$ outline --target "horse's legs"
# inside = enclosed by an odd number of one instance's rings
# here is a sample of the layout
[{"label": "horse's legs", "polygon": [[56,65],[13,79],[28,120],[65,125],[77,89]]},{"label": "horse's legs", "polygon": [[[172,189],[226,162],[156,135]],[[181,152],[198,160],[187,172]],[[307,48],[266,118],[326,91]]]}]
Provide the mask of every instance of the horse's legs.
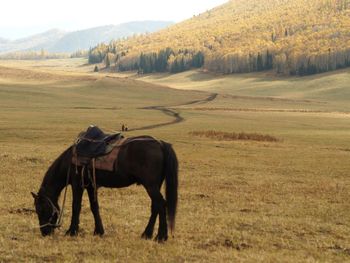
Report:
[{"label": "horse's legs", "polygon": [[160,194],[160,189],[156,187],[151,187],[153,188],[147,189],[147,191],[152,201],[152,213],[148,224],[145,230],[144,234],[148,234],[147,238],[151,238],[154,227],[154,226],[156,219],[158,213],[159,215],[159,226],[158,233],[155,239],[160,242],[166,241],[168,237],[167,223],[166,218],[166,203],[161,193]]},{"label": "horse's legs", "polygon": [[159,226],[158,233],[155,239],[159,242],[167,241],[168,237],[167,219],[166,216],[166,202],[160,192],[158,192],[159,194],[159,200],[158,198],[159,206]]},{"label": "horse's legs", "polygon": [[102,235],[104,234],[104,230],[102,222],[99,211],[99,206],[97,196],[97,192],[95,198],[95,192],[94,188],[90,183],[87,189],[90,203],[90,207],[94,217],[95,223],[95,227],[94,234],[97,235]]},{"label": "horse's legs", "polygon": [[79,183],[74,180],[73,179],[72,184],[73,199],[72,208],[72,213],[71,224],[69,228],[66,233],[66,235],[70,235],[73,236],[77,235],[79,228],[79,219],[81,208],[82,197],[84,189],[83,189]]},{"label": "horse's legs", "polygon": [[141,237],[145,239],[151,239],[153,234],[154,228],[154,227],[158,213],[158,211],[155,205],[153,200],[152,199],[151,211],[151,215],[148,223],[146,228],[145,229]]}]

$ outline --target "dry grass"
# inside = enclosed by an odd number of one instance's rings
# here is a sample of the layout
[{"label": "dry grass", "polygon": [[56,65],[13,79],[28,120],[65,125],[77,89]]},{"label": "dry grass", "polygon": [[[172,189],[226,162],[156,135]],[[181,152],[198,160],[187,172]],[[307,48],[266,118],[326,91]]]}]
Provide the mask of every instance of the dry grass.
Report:
[{"label": "dry grass", "polygon": [[134,76],[138,79],[156,84],[166,85],[173,88],[188,90],[204,90],[210,92],[215,92],[221,94],[218,98],[221,103],[216,102],[211,104],[206,104],[204,108],[215,108],[254,109],[272,110],[272,109],[280,111],[286,109],[290,110],[329,111],[343,111],[350,112],[350,91],[349,87],[350,77],[350,69],[345,69],[330,73],[326,73],[315,76],[310,76],[301,78],[295,77],[273,78],[269,72],[265,72],[254,74],[216,75],[198,71],[190,71],[177,74],[160,74],[141,76]]},{"label": "dry grass", "polygon": [[[185,91],[176,91],[131,80],[105,79],[94,81],[46,84],[28,80],[25,85],[2,79],[0,87],[0,262],[235,262],[350,262],[349,220],[350,166],[350,123],[347,115],[308,114],[281,112],[242,112],[202,111],[178,109],[185,122],[152,130],[132,132],[126,135],[149,134],[172,143],[178,156],[180,165],[179,202],[175,234],[166,244],[160,245],[155,242],[142,240],[140,236],[146,225],[150,212],[150,201],[145,190],[138,185],[122,189],[99,189],[100,210],[106,233],[103,238],[93,236],[94,224],[86,194],[84,195],[79,236],[75,238],[65,237],[64,232],[69,227],[71,211],[71,192],[69,188],[63,226],[52,237],[42,238],[39,233],[37,216],[33,212],[33,201],[29,191],[37,191],[47,168],[58,155],[68,146],[79,132],[92,122],[104,128],[117,129],[126,119],[130,128],[166,122],[172,119],[158,111],[139,109],[151,105],[178,105],[184,102],[205,98],[207,94]],[[283,143],[257,143],[247,140],[229,142],[206,139],[190,135],[188,131],[207,131],[209,127],[219,127],[223,131],[233,131],[242,130],[248,133],[258,131],[263,134],[271,134],[283,139]],[[257,101],[246,100],[247,108],[257,108]],[[210,102],[213,106],[222,102],[218,99]],[[271,102],[270,107],[282,107]]]},{"label": "dry grass", "polygon": [[0,66],[0,79],[10,79],[24,81],[31,81],[29,80],[36,81],[57,81],[61,80],[70,81],[91,81],[96,80],[96,76],[89,75],[75,74],[67,74],[61,73],[59,74],[36,69],[36,70],[21,69],[21,75],[18,74],[18,68]]},{"label": "dry grass", "polygon": [[275,137],[270,135],[266,135],[257,133],[248,133],[242,132],[238,133],[234,132],[224,132],[218,131],[211,130],[207,131],[194,131],[190,132],[190,135],[209,138],[211,139],[218,140],[230,141],[241,140],[264,141],[262,142],[276,142],[280,140]]}]

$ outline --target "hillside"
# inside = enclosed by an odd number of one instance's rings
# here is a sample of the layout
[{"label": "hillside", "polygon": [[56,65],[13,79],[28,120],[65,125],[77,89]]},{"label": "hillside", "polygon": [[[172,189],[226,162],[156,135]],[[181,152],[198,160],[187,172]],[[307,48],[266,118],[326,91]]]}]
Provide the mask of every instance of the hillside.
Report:
[{"label": "hillside", "polygon": [[114,39],[118,39],[138,34],[149,32],[153,32],[166,27],[172,24],[172,22],[158,21],[140,21],[136,22],[131,22],[118,25],[109,25],[71,32],[65,32],[57,29],[48,31],[40,34],[18,40],[10,41],[0,39],[0,54],[4,53],[20,51],[39,51],[43,49],[46,51],[59,53],[68,52],[70,53],[79,50],[87,49],[100,43],[108,43]]},{"label": "hillside", "polygon": [[[350,112],[350,91],[349,87],[350,79],[350,68],[346,68],[335,72],[323,73],[316,76],[306,76],[302,78],[296,76],[284,77],[277,77],[267,72],[239,74],[221,75],[207,73],[197,70],[192,70],[176,74],[167,74],[129,75],[129,76],[149,83],[166,86],[177,89],[190,90],[197,90],[216,93],[223,95],[223,100],[226,100],[225,107],[231,108],[246,108],[245,103],[252,101],[252,105],[259,106],[259,100],[264,101],[270,100],[266,109],[271,109],[272,105],[277,104],[282,102],[283,107],[291,107],[290,102],[304,102],[303,108],[322,110]],[[237,98],[235,102],[230,101],[231,97]]]},{"label": "hillside", "polygon": [[2,38],[0,38],[0,44],[4,44],[8,42],[9,40]]},{"label": "hillside", "polygon": [[3,53],[19,51],[30,50],[39,50],[42,48],[47,48],[60,39],[67,33],[65,32],[57,29],[53,29],[39,34],[24,38],[16,40],[11,41],[9,40],[0,41],[0,54]]},{"label": "hillside", "polygon": [[273,68],[279,73],[286,73],[304,75],[332,70],[350,65],[350,1],[345,0],[233,0],[223,5],[156,33],[113,43],[117,48],[117,66],[121,69],[132,69],[136,63],[140,63],[140,53],[149,54],[169,47],[173,50],[167,53],[168,67],[170,71],[175,61],[182,66],[182,70],[190,68],[193,63],[192,59],[199,51],[203,53],[205,58],[204,68],[216,72],[229,73],[259,71]]},{"label": "hillside", "polygon": [[79,50],[84,50],[94,46],[100,43],[108,43],[114,39],[118,39],[131,36],[135,34],[140,34],[148,32],[154,32],[158,30],[162,29],[172,24],[172,22],[158,21],[141,21],[139,22],[131,22],[118,25],[110,25],[83,30],[69,33],[64,36],[52,46],[48,48],[48,51],[57,52],[73,52]]}]

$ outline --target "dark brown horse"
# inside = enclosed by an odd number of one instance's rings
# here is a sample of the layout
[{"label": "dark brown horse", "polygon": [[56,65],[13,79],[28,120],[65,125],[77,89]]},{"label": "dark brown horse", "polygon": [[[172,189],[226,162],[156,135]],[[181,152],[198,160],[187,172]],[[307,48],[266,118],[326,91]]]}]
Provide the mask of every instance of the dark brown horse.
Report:
[{"label": "dark brown horse", "polygon": [[[116,165],[116,171],[112,172],[100,170],[96,170],[96,188],[103,187],[117,188],[126,187],[136,183],[143,185],[151,199],[151,215],[148,223],[141,237],[147,239],[152,239],[155,222],[159,214],[159,226],[158,233],[155,239],[160,242],[167,240],[168,236],[167,215],[171,231],[174,229],[177,203],[178,173],[178,163],[176,155],[171,145],[163,141],[159,141],[145,135],[146,140],[135,140],[121,146]],[[39,221],[41,234],[45,236],[53,233],[55,228],[59,226],[62,213],[58,204],[58,200],[62,191],[66,186],[71,185],[73,194],[72,215],[70,227],[66,233],[72,236],[77,235],[79,228],[79,217],[81,209],[82,196],[85,188],[87,189],[91,210],[93,214],[95,222],[95,227],[94,234],[99,235],[104,235],[104,229],[100,215],[98,201],[93,182],[92,182],[89,169],[84,171],[82,167],[77,167],[72,164],[73,146],[71,146],[58,157],[49,168],[44,178],[39,191],[37,194],[32,193],[35,200],[35,206]],[[166,202],[160,191],[164,178],[166,183]]]}]

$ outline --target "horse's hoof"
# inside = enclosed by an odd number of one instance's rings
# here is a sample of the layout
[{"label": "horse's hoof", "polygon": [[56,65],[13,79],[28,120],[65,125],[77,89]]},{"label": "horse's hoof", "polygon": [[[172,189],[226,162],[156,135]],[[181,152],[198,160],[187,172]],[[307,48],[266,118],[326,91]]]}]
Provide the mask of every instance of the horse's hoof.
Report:
[{"label": "horse's hoof", "polygon": [[94,235],[103,236],[104,234],[104,230],[102,229],[98,229],[100,230],[95,229],[94,231]]},{"label": "horse's hoof", "polygon": [[155,237],[154,241],[158,242],[159,243],[165,243],[163,242],[167,241],[168,237],[167,235],[159,235],[159,234]]},{"label": "horse's hoof", "polygon": [[68,229],[65,234],[66,235],[73,236],[71,237],[76,236],[78,235],[78,229]]},{"label": "horse's hoof", "polygon": [[149,233],[143,232],[141,236],[142,239],[148,240],[152,239],[152,232],[151,234]]}]

